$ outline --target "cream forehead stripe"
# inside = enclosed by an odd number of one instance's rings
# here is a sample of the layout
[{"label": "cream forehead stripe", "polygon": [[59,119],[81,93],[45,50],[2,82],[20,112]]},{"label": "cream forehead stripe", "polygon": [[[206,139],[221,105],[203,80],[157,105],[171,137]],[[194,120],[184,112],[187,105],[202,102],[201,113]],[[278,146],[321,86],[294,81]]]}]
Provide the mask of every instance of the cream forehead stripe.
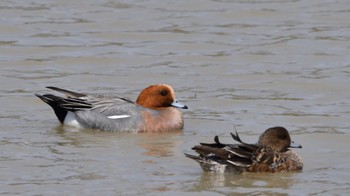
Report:
[{"label": "cream forehead stripe", "polygon": [[106,117],[110,119],[116,119],[127,118],[131,117],[128,115],[115,115],[111,116]]}]

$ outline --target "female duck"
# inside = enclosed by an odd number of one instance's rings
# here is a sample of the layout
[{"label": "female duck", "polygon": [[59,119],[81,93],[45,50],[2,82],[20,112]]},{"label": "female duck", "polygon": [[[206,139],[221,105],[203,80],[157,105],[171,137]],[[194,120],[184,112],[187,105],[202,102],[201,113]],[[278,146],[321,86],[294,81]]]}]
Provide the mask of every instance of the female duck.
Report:
[{"label": "female duck", "polygon": [[230,173],[253,172],[270,172],[293,171],[303,170],[303,162],[298,154],[297,154],[288,148],[301,148],[301,145],[296,145],[292,142],[288,131],[282,127],[273,127],[268,129],[260,136],[257,144],[249,144],[242,142],[237,133],[231,135],[235,141],[239,142],[239,144],[222,144],[216,135],[214,139],[215,143],[211,144],[201,143],[191,149],[195,150],[200,156],[189,155],[191,154],[184,154],[188,157],[198,162],[204,171],[219,173]]}]

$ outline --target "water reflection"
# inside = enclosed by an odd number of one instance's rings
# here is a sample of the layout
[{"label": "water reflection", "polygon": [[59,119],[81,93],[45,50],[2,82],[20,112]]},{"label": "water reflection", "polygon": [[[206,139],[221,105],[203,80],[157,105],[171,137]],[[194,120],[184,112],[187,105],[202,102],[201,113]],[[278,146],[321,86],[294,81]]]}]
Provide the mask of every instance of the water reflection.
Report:
[{"label": "water reflection", "polygon": [[287,173],[289,172],[281,173],[253,173],[231,174],[216,174],[205,172],[203,173],[198,181],[199,183],[193,186],[193,191],[200,190],[209,190],[216,187],[230,187],[234,189],[229,191],[237,192],[235,191],[244,192],[251,192],[252,190],[255,192],[260,189],[265,190],[271,188],[288,189],[292,186],[297,182],[294,178],[296,173]]},{"label": "water reflection", "polygon": [[[182,142],[178,137],[183,135],[183,131],[179,130],[170,132],[160,133],[140,133],[136,134],[132,133],[123,133],[109,132],[90,129],[78,129],[73,127],[65,126],[59,126],[55,127],[55,131],[60,137],[64,138],[65,142],[57,142],[57,145],[61,146],[68,145],[72,145],[77,147],[90,146],[100,145],[102,144],[108,146],[115,144],[123,145],[128,145],[129,150],[133,149],[136,151],[142,151],[141,154],[146,156],[157,157],[166,157],[173,156],[174,148]],[[128,139],[131,142],[127,142]]]},{"label": "water reflection", "polygon": [[138,146],[139,146],[145,149],[146,151],[142,153],[143,155],[157,157],[167,157],[172,156],[174,155],[173,151],[175,146],[176,146],[183,141],[178,140],[178,136],[182,136],[183,132],[180,130],[171,132],[163,133],[144,133],[138,134],[138,138],[137,142]]}]

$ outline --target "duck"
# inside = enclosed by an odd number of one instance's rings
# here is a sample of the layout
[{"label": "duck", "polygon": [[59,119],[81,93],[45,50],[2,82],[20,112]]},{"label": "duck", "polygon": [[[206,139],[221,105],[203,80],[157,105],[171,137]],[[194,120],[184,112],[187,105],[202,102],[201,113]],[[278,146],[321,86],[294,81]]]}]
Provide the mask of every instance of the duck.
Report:
[{"label": "duck", "polygon": [[52,94],[45,94],[41,95],[35,92],[35,95],[50,106],[51,106],[61,124],[82,129],[96,129],[104,131],[121,132],[164,132],[176,130],[182,130],[184,126],[183,113],[178,109],[188,109],[188,107],[177,100],[173,89],[170,85],[164,84],[157,84],[149,86],[141,91],[135,102],[125,98],[116,96],[100,94],[90,94],[80,93],[52,86],[45,87],[65,95],[66,97],[57,96]]},{"label": "duck", "polygon": [[249,144],[242,141],[239,136],[236,129],[236,134],[231,133],[232,139],[239,143],[231,144],[224,144],[220,142],[218,136],[214,136],[215,143],[201,143],[192,148],[199,155],[192,155],[185,152],[185,156],[198,162],[203,171],[213,173],[241,173],[245,172],[264,173],[286,172],[301,171],[303,167],[303,161],[299,155],[289,148],[302,148],[302,146],[293,142],[287,129],[280,126],[267,128],[260,136],[258,142],[254,144]]}]

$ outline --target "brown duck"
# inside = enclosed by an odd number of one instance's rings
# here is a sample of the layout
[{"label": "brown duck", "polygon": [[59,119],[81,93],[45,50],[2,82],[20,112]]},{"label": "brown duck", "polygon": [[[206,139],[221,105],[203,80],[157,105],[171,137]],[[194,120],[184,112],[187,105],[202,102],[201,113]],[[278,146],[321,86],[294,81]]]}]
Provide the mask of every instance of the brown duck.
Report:
[{"label": "brown duck", "polygon": [[248,144],[243,142],[238,135],[237,130],[235,135],[231,133],[232,138],[239,143],[237,144],[222,144],[216,135],[214,139],[215,143],[210,144],[202,143],[192,148],[194,150],[200,155],[197,156],[184,153],[186,156],[198,162],[204,171],[216,173],[230,173],[253,172],[267,172],[298,171],[303,169],[303,162],[297,153],[293,152],[290,148],[302,148],[302,145],[297,145],[293,142],[292,142],[288,131],[283,127],[273,127],[267,129],[259,138],[258,144]]}]

